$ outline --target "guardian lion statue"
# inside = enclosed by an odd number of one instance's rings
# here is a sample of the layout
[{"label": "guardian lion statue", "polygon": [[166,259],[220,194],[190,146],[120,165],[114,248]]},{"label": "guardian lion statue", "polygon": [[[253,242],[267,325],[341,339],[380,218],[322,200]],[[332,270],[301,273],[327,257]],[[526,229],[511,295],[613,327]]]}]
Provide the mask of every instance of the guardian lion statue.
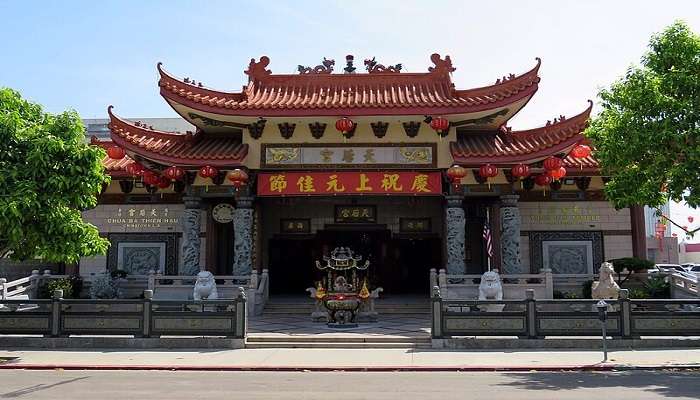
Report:
[{"label": "guardian lion statue", "polygon": [[201,271],[197,274],[197,278],[194,286],[193,297],[194,300],[213,300],[218,299],[218,294],[215,280],[214,276],[211,272],[207,271]]},{"label": "guardian lion statue", "polygon": [[613,264],[608,262],[603,262],[599,270],[599,281],[593,282],[591,295],[593,299],[617,299],[619,296],[620,288],[614,279],[614,273]]},{"label": "guardian lion statue", "polygon": [[482,275],[481,280],[479,287],[479,300],[503,300],[503,288],[501,282],[500,275],[495,271],[487,271]]}]

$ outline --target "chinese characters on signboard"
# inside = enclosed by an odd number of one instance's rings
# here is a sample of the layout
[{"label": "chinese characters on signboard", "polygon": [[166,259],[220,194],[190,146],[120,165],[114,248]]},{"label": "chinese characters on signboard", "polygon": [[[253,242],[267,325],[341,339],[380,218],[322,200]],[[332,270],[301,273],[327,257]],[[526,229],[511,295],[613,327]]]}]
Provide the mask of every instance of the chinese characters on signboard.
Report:
[{"label": "chinese characters on signboard", "polygon": [[589,224],[598,223],[601,219],[600,215],[595,215],[590,208],[577,206],[573,206],[569,207],[562,207],[545,209],[539,214],[529,216],[529,222],[533,224],[562,225],[568,225]]},{"label": "chinese characters on signboard", "polygon": [[400,232],[411,233],[420,233],[431,232],[431,218],[400,218],[399,228]]},{"label": "chinese characters on signboard", "polygon": [[108,225],[120,225],[126,228],[132,229],[149,228],[158,228],[175,225],[179,224],[179,219],[173,216],[168,208],[131,207],[133,208],[119,208],[115,216],[106,219]]},{"label": "chinese characters on signboard", "polygon": [[310,219],[281,219],[281,233],[310,233]]},{"label": "chinese characters on signboard", "polygon": [[335,223],[376,223],[376,206],[370,205],[354,205],[350,206],[340,205],[335,206]]},{"label": "chinese characters on signboard", "polygon": [[442,185],[440,172],[281,172],[279,173],[262,173],[258,175],[257,187],[259,196],[308,195],[347,195],[368,194],[441,195]]}]

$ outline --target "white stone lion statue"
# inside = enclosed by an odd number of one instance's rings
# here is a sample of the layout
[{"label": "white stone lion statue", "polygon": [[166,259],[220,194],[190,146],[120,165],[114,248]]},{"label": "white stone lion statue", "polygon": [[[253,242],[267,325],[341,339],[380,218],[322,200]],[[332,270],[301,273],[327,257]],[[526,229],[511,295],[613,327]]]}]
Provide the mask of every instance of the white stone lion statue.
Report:
[{"label": "white stone lion statue", "polygon": [[215,280],[214,276],[211,272],[207,271],[201,271],[197,274],[197,278],[194,286],[193,297],[194,300],[211,300],[218,299],[218,294]]},{"label": "white stone lion statue", "polygon": [[614,273],[613,264],[607,262],[603,262],[599,270],[599,281],[593,282],[591,295],[593,299],[617,299],[619,296],[620,289],[614,279]]},{"label": "white stone lion statue", "polygon": [[500,275],[495,271],[487,271],[482,275],[481,280],[479,286],[479,300],[503,300],[503,288],[501,282]]}]

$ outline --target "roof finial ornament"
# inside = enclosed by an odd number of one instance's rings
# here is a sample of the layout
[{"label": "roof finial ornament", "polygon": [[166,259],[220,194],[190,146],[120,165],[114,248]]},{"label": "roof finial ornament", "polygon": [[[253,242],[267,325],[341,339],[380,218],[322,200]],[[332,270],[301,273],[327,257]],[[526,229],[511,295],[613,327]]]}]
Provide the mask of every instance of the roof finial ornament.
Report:
[{"label": "roof finial ornament", "polygon": [[375,56],[371,59],[365,59],[364,64],[369,74],[370,73],[399,73],[402,68],[402,64],[390,65],[388,67],[378,63]]},{"label": "roof finial ornament", "polygon": [[352,55],[347,55],[346,58],[346,68],[345,66],[344,71],[346,74],[350,74],[355,73],[356,68],[354,66],[354,56]]},{"label": "roof finial ornament", "polygon": [[244,73],[248,75],[250,80],[262,80],[268,76],[271,75],[271,71],[265,68],[269,65],[270,59],[266,56],[261,56],[259,62],[256,62],[254,58],[251,58],[248,68]]},{"label": "roof finial ornament", "polygon": [[315,68],[307,67],[299,64],[297,69],[300,74],[330,74],[333,70],[333,66],[335,65],[335,61],[332,59],[327,59],[324,57],[321,65],[317,65]]},{"label": "roof finial ornament", "polygon": [[428,67],[429,72],[438,73],[450,73],[456,70],[453,66],[449,55],[445,57],[444,61],[438,53],[433,53],[430,58],[433,63],[436,67]]}]

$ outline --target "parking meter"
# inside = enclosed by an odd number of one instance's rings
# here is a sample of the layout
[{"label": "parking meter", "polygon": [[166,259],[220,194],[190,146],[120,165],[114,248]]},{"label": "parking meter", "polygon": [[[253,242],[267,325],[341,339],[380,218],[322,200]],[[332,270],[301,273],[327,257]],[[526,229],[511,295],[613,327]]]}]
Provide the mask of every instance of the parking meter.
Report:
[{"label": "parking meter", "polygon": [[604,354],[603,362],[607,362],[607,345],[606,340],[607,336],[606,329],[606,325],[608,305],[605,301],[601,299],[596,305],[598,311],[598,315],[600,322],[601,320],[603,350]]}]

